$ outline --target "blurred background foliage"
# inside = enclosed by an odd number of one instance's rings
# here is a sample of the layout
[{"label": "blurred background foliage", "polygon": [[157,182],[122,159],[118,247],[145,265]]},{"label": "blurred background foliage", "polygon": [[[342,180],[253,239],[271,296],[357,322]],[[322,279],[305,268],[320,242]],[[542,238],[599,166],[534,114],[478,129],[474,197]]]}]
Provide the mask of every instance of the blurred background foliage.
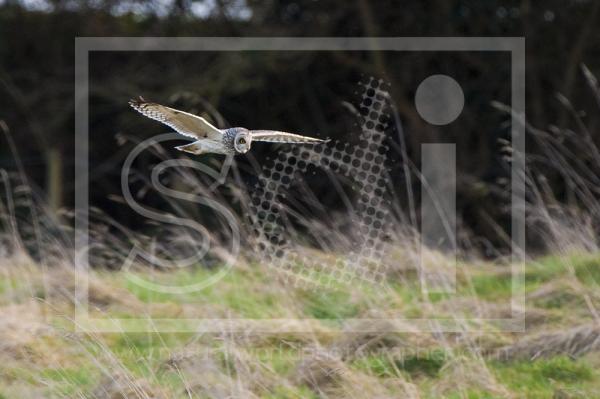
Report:
[{"label": "blurred background foliage", "polygon": [[[599,2],[591,0],[509,1],[471,1],[445,0],[400,2],[358,0],[342,1],[166,0],[148,1],[86,0],[0,0],[0,117],[17,147],[19,156],[31,182],[54,209],[74,206],[74,49],[76,36],[262,36],[266,37],[289,36],[525,36],[527,57],[527,119],[535,127],[577,128],[575,117],[556,97],[557,92],[569,99],[585,122],[596,144],[599,140],[597,103],[579,69],[584,62],[596,76],[600,66]],[[225,125],[278,129],[350,141],[356,136],[355,119],[342,102],[355,102],[356,83],[364,76],[378,76],[390,83],[392,99],[399,112],[411,160],[418,165],[421,142],[457,142],[459,150],[458,212],[464,229],[499,245],[498,226],[507,232],[510,228],[506,192],[500,182],[508,176],[498,139],[509,138],[508,116],[491,107],[492,100],[510,104],[510,58],[506,53],[454,53],[341,52],[151,53],[98,52],[90,54],[90,159],[93,176],[90,202],[135,228],[138,219],[107,199],[120,193],[120,166],[131,147],[117,145],[117,137],[122,134],[143,139],[168,130],[132,112],[126,105],[128,98],[138,96],[214,117],[213,107],[223,117]],[[466,99],[465,112],[449,126],[435,127],[421,120],[413,104],[414,94],[420,80],[434,73],[447,73],[462,85]],[[0,168],[16,170],[18,161],[5,136],[0,137]],[[562,201],[570,201],[569,189],[558,172],[546,171],[549,183]],[[391,174],[399,188],[404,177],[398,154],[390,160]],[[261,164],[271,148],[257,145],[251,154]],[[331,191],[326,180],[311,184],[317,195]],[[528,153],[536,154],[536,142],[529,142]],[[390,129],[390,140],[396,140],[398,129]]]}]

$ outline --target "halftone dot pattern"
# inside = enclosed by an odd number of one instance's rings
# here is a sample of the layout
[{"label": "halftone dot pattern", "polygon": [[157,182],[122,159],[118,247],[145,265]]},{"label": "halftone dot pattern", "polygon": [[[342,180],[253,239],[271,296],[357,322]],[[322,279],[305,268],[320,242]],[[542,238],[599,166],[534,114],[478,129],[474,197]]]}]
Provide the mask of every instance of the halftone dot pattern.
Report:
[{"label": "halftone dot pattern", "polygon": [[[389,117],[387,84],[382,80],[371,77],[359,83],[358,94],[361,99],[360,108],[360,125],[362,132],[358,144],[354,146],[338,141],[312,146],[294,146],[287,152],[282,151],[264,167],[256,188],[252,193],[250,215],[257,237],[256,251],[260,260],[281,272],[288,282],[298,285],[330,285],[334,283],[351,283],[355,281],[381,283],[385,278],[385,271],[382,263],[389,205],[385,197],[387,184],[385,160],[388,149],[384,142]],[[357,189],[357,201],[354,218],[358,221],[356,227],[359,231],[360,241],[346,258],[324,265],[298,253],[286,237],[286,211],[281,204],[295,175],[305,173],[314,166],[350,178]]]}]

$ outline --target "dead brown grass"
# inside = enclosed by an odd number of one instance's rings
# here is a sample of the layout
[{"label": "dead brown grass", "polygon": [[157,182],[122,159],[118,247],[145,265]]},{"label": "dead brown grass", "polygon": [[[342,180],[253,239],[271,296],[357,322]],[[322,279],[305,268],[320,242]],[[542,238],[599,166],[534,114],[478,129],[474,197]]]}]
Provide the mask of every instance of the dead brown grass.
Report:
[{"label": "dead brown grass", "polygon": [[527,336],[510,345],[501,348],[494,353],[495,358],[505,361],[519,359],[531,360],[542,357],[548,357],[556,355],[566,355],[572,357],[579,357],[587,353],[600,350],[600,324],[596,323],[589,324],[573,327],[569,329],[547,333],[543,333],[533,336]]},{"label": "dead brown grass", "polygon": [[498,382],[491,371],[490,371],[482,358],[468,358],[464,356],[457,356],[449,361],[440,371],[440,377],[434,388],[436,395],[441,396],[459,388],[461,393],[465,398],[469,389],[479,390],[493,395],[499,398],[512,398],[513,396],[508,389]]},{"label": "dead brown grass", "polygon": [[165,393],[145,379],[135,378],[125,373],[117,373],[103,378],[94,390],[92,394],[95,399],[169,399]]}]

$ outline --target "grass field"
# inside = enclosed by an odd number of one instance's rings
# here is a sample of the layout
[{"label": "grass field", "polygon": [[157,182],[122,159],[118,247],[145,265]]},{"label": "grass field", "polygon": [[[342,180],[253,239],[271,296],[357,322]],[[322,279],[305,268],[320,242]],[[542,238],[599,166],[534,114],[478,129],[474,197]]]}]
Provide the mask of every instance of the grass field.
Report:
[{"label": "grass field", "polygon": [[[574,253],[563,256],[545,257],[526,263],[525,285],[514,287],[526,296],[526,333],[499,332],[483,321],[463,325],[471,332],[410,332],[416,327],[407,320],[399,327],[406,332],[384,332],[400,326],[392,320],[418,318],[509,318],[512,280],[508,265],[480,262],[459,262],[456,294],[423,294],[416,274],[402,267],[389,271],[389,285],[378,287],[357,284],[336,286],[329,289],[291,287],[265,266],[257,264],[236,265],[221,281],[201,291],[182,295],[160,293],[135,285],[120,272],[97,270],[90,274],[89,310],[93,316],[107,318],[185,319],[204,318],[271,318],[310,319],[310,331],[291,333],[186,333],[74,333],[73,274],[69,268],[58,266],[43,268],[24,256],[5,258],[0,266],[0,398],[78,397],[115,398],[489,398],[600,398],[600,332],[596,308],[600,303],[600,254]],[[163,276],[144,271],[146,278],[165,278],[174,283],[202,281],[216,271],[200,267]],[[383,322],[381,332],[345,333],[345,318],[377,318]]]}]

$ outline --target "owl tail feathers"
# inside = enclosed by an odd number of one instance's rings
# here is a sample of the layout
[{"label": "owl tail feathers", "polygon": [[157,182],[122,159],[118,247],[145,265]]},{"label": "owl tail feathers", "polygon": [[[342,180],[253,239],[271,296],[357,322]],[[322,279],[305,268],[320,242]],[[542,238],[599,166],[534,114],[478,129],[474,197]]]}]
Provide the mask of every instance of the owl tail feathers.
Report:
[{"label": "owl tail feathers", "polygon": [[177,146],[174,148],[180,151],[186,152],[198,155],[198,154],[202,154],[204,152],[201,146],[196,142],[193,143],[180,146]]}]

